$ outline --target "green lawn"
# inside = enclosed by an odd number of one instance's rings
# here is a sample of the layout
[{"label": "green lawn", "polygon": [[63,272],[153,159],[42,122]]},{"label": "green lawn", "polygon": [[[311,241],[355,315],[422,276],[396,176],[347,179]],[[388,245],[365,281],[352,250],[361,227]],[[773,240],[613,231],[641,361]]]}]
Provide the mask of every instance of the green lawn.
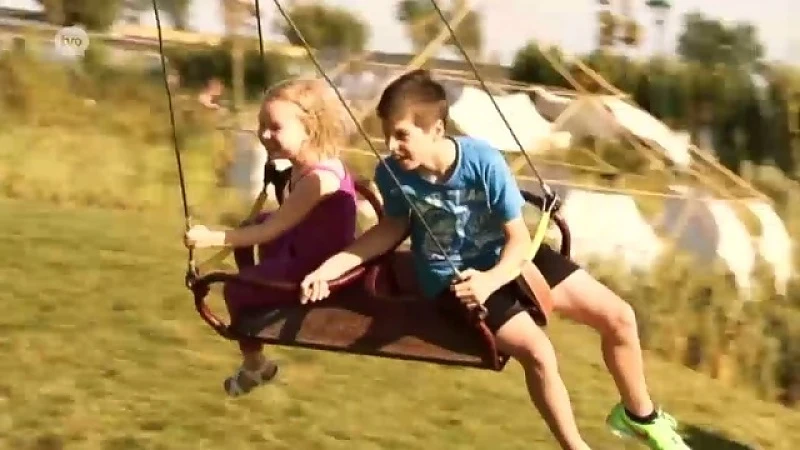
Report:
[{"label": "green lawn", "polygon": [[[526,398],[520,368],[513,363],[501,374],[301,350],[274,349],[284,366],[278,381],[242,399],[231,400],[222,395],[221,382],[238,364],[235,345],[217,337],[197,316],[182,281],[186,252],[181,246],[180,208],[159,215],[94,209],[72,209],[7,200],[0,201],[1,304],[0,322],[0,448],[17,449],[283,449],[485,449],[556,449],[546,429]],[[655,397],[683,422],[696,450],[715,449],[792,449],[800,447],[800,413],[759,401],[747,392],[724,389],[704,376],[648,355],[648,373]],[[597,338],[588,330],[558,321],[550,330],[561,357],[561,369],[570,388],[582,429],[594,449],[644,449],[636,444],[623,444],[604,429],[603,418],[617,397],[600,358]]]}]

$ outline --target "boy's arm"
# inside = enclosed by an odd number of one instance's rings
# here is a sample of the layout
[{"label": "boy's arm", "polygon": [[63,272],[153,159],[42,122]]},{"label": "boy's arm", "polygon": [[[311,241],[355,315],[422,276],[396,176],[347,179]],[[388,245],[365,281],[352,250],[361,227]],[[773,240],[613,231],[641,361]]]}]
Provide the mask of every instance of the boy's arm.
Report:
[{"label": "boy's arm", "polygon": [[393,249],[404,237],[408,231],[409,223],[408,218],[386,216],[376,225],[361,236],[346,249],[325,261],[315,272],[325,273],[325,278],[334,279],[354,268]]},{"label": "boy's arm", "polygon": [[515,279],[529,256],[531,241],[530,233],[522,215],[522,209],[525,203],[515,179],[501,153],[495,150],[487,153],[488,157],[486,163],[485,173],[489,202],[494,214],[502,219],[505,238],[505,244],[496,265],[486,272],[492,281],[492,286],[495,290]]},{"label": "boy's arm", "polygon": [[521,216],[505,223],[503,227],[506,239],[505,244],[500,254],[499,260],[496,265],[486,272],[486,273],[492,281],[492,292],[515,279],[519,274],[522,267],[527,260],[531,242],[530,233],[524,220]]},{"label": "boy's arm", "polygon": [[410,215],[409,208],[389,176],[383,163],[379,163],[375,171],[374,180],[379,192],[383,210],[383,216],[379,223],[361,236],[345,250],[330,258],[317,269],[317,273],[324,273],[326,279],[333,279],[362,264],[392,249],[399,244],[408,232],[410,225]]}]

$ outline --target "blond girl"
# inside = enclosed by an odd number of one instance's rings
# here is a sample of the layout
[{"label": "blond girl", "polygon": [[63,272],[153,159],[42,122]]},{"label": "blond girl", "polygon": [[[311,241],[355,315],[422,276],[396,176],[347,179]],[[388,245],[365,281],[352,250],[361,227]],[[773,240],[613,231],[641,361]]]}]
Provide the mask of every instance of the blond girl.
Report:
[{"label": "blond girl", "polygon": [[[338,103],[322,80],[295,79],[281,84],[267,92],[259,112],[259,138],[272,158],[287,158],[292,164],[292,172],[283,204],[275,212],[262,214],[247,225],[237,229],[218,231],[200,225],[192,227],[185,235],[185,245],[196,248],[228,246],[234,248],[235,259],[242,274],[272,280],[299,282],[329,257],[344,249],[354,240],[356,225],[356,199],[354,183],[339,156],[346,137]],[[262,353],[263,344],[257,340],[243,339],[238,342],[243,359],[241,366],[224,383],[225,391],[232,396],[241,395],[272,379],[277,373],[277,365]],[[279,298],[281,293],[268,293],[240,283],[231,282],[224,285],[223,294],[233,325],[249,311],[276,301],[300,301],[296,299]],[[259,263],[254,262],[254,247],[258,249]]]}]

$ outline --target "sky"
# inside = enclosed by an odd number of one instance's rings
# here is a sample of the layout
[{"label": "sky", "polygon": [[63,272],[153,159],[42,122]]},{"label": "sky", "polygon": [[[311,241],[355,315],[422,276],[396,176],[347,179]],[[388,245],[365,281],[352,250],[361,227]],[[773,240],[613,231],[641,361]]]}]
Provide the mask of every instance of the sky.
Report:
[{"label": "sky", "polygon": [[[559,45],[570,53],[586,53],[594,48],[596,31],[595,16],[598,9],[597,0],[471,0],[482,13],[486,55],[495,54],[503,64],[510,62],[518,49],[531,39]],[[756,25],[768,59],[786,61],[800,64],[800,28],[789,19],[800,17],[800,0],[672,0],[672,8],[667,23],[664,50],[673,54],[682,25],[683,14],[697,10],[708,16],[730,22],[747,21]],[[327,0],[326,3],[347,8],[370,23],[371,35],[369,46],[372,50],[388,52],[411,52],[410,47],[402,27],[394,18],[394,7],[398,0]],[[222,26],[218,0],[192,0],[190,8],[190,27],[198,31],[221,32]],[[634,15],[644,24],[651,24],[654,18],[645,5],[645,0],[631,0]],[[270,22],[279,15],[272,0],[260,0],[265,29],[270,28]],[[646,35],[642,48],[632,54],[647,54],[658,51],[658,35]],[[35,0],[0,0],[0,5],[35,9],[39,8]],[[443,7],[448,0],[439,0]]]}]

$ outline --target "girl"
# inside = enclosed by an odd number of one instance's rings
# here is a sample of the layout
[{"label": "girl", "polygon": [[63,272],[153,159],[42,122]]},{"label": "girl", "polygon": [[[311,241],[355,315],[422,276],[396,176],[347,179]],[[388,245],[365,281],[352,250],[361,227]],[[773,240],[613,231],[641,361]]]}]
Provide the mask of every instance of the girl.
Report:
[{"label": "girl", "polygon": [[[298,283],[325,260],[348,246],[354,239],[356,228],[356,195],[353,181],[339,157],[346,135],[337,102],[329,95],[328,86],[318,80],[292,80],[271,89],[266,95],[259,113],[259,138],[272,158],[290,159],[293,167],[284,202],[276,212],[261,215],[241,228],[224,231],[211,230],[201,225],[192,227],[185,235],[185,246],[198,248],[225,246],[233,247],[236,262],[241,274]],[[277,372],[277,365],[262,353],[262,343],[254,340],[241,340],[239,344],[243,359],[241,366],[224,383],[225,391],[232,396],[241,395],[272,379]],[[250,310],[275,301],[275,296],[243,284],[226,283],[222,291],[233,324]],[[259,264],[254,263],[253,246],[258,246]]]}]

